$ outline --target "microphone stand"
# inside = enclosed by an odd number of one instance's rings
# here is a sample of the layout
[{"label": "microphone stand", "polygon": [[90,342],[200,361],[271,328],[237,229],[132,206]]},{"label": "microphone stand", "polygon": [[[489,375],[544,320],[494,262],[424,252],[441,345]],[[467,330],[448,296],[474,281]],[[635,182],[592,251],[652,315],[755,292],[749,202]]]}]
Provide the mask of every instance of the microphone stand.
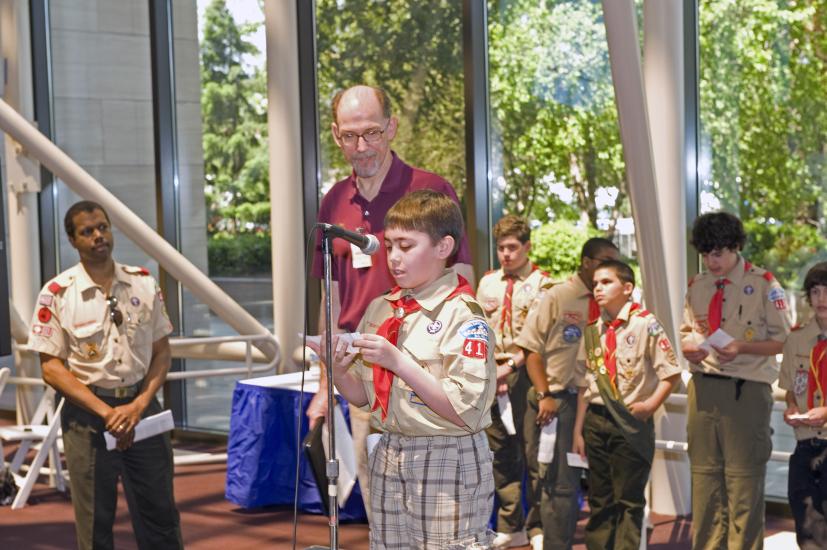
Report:
[{"label": "microphone stand", "polygon": [[326,464],[326,473],[328,480],[329,537],[331,550],[338,550],[338,534],[339,518],[337,485],[339,473],[339,464],[336,457],[335,444],[335,435],[334,408],[336,404],[334,397],[334,384],[332,366],[333,351],[332,346],[332,332],[331,319],[332,315],[331,278],[332,242],[334,237],[328,234],[327,228],[322,226],[322,235],[325,302],[325,367],[328,384],[327,388],[328,448],[329,452]]}]

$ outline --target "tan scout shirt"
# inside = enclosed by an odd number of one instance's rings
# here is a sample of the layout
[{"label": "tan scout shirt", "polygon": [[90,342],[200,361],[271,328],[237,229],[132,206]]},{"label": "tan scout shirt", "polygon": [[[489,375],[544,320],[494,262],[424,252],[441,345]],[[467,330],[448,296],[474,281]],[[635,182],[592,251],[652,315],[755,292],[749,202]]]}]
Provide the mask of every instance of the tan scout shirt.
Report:
[{"label": "tan scout shirt", "polygon": [[[661,325],[654,315],[648,312],[630,316],[632,302],[628,302],[621,310],[617,318],[626,321],[616,329],[616,349],[617,387],[626,405],[644,401],[654,393],[660,381],[680,373],[681,369],[677,362],[674,350]],[[585,398],[588,403],[604,405],[597,386],[597,374],[592,365],[587,365],[585,346],[581,343],[578,355],[578,380],[585,380],[586,393]],[[598,327],[601,337],[601,345],[605,353],[605,332],[609,320],[604,314],[598,321]]]},{"label": "tan scout shirt", "polygon": [[592,294],[579,275],[575,274],[562,284],[554,286],[545,292],[538,305],[530,314],[520,335],[516,342],[518,346],[541,355],[545,362],[550,392],[554,392],[575,386],[575,374],[578,351],[588,319],[588,310],[589,300]]},{"label": "tan scout shirt", "polygon": [[[783,359],[780,370],[779,379],[779,388],[793,392],[796,404],[800,412],[804,413],[808,411],[808,382],[810,367],[810,354],[817,341],[821,331],[817,322],[813,319],[803,327],[792,332],[786,340],[783,351]],[[794,428],[796,440],[802,440],[816,438],[827,439],[827,425],[820,428],[808,426],[798,426]],[[825,396],[815,392],[813,401],[816,407],[826,406]]]},{"label": "tan scout shirt", "polygon": [[[397,346],[439,381],[453,408],[468,427],[462,428],[443,418],[429,408],[399,376],[394,376],[389,400],[388,415],[383,423],[381,419],[381,408],[377,408],[371,415],[371,426],[380,430],[411,436],[444,435],[465,435],[481,431],[491,424],[490,408],[493,402],[496,386],[496,367],[493,357],[495,338],[483,315],[483,311],[474,297],[467,295],[460,295],[445,301],[458,285],[456,272],[446,270],[437,280],[416,292],[404,289],[376,298],[368,307],[358,328],[359,332],[375,334],[382,323],[393,314],[390,303],[406,293],[411,295],[423,308],[406,316],[400,330]],[[363,382],[369,400],[364,410],[371,410],[375,401],[372,365],[363,363],[358,355],[352,369]],[[477,357],[482,350],[484,357]]]},{"label": "tan scout shirt", "polygon": [[31,325],[29,346],[32,350],[49,354],[64,359],[69,370],[83,384],[111,388],[133,385],[143,379],[150,365],[153,343],[173,331],[166,313],[161,292],[152,276],[145,269],[115,263],[115,275],[110,293],[118,300],[118,307],[124,316],[120,328],[111,320],[110,309],[102,288],[91,280],[82,265],[78,263],[46,284],[40,293]]},{"label": "tan scout shirt", "polygon": [[[736,339],[747,342],[773,340],[784,342],[790,331],[791,321],[784,291],[776,280],[764,269],[746,264],[742,257],[726,278],[732,282],[724,287],[724,298],[720,328]],[[681,328],[681,340],[699,344],[709,336],[708,313],[709,303],[716,291],[717,277],[708,273],[700,273],[691,280],[686,296],[683,321]],[[715,353],[710,353],[701,364],[690,364],[690,371],[711,373],[772,384],[778,376],[778,366],[773,356],[740,354],[731,362],[720,364]]]},{"label": "tan scout shirt", "polygon": [[519,347],[515,343],[516,338],[520,335],[530,311],[538,303],[544,293],[551,285],[551,281],[546,273],[527,262],[525,266],[515,275],[514,287],[512,293],[512,321],[511,326],[502,326],[503,304],[508,281],[502,269],[488,273],[480,281],[477,292],[477,299],[482,306],[490,325],[495,332],[497,340],[495,352],[495,358],[498,363],[506,361],[519,351]]}]

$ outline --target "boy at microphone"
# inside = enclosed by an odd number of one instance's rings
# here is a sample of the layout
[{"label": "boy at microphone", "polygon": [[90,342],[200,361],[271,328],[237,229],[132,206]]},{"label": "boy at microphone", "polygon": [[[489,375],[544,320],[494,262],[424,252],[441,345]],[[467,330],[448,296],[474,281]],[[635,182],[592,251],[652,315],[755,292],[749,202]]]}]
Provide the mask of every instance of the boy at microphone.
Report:
[{"label": "boy at microphone", "polygon": [[601,310],[601,316],[587,325],[578,361],[579,390],[572,451],[588,458],[590,515],[586,528],[585,541],[588,550],[639,549],[645,502],[644,492],[654,454],[655,435],[652,416],[672,391],[680,376],[680,369],[670,342],[657,319],[631,300],[635,279],[632,269],[620,260],[608,260],[599,265],[593,275],[595,299]]},{"label": "boy at microphone", "polygon": [[827,547],[827,521],[825,517],[825,503],[827,496],[827,408],[824,392],[827,387],[827,262],[822,262],[813,266],[805,276],[804,285],[805,296],[813,311],[813,318],[801,328],[796,329],[788,336],[783,348],[783,360],[780,371],[779,387],[786,390],[787,409],[784,414],[785,422],[794,428],[797,444],[789,463],[788,497],[795,523],[797,543],[803,549],[818,549]]},{"label": "boy at microphone", "polygon": [[333,379],[338,390],[350,403],[371,412],[371,426],[384,433],[369,459],[371,502],[370,548],[418,548],[489,547],[491,542],[487,524],[493,504],[492,458],[484,429],[491,424],[490,410],[496,387],[493,334],[468,282],[445,266],[456,251],[463,227],[458,205],[441,193],[424,189],[403,197],[386,214],[384,238],[389,269],[398,286],[371,302],[357,329],[363,335],[352,344],[359,351],[348,354],[346,345],[334,336]]}]

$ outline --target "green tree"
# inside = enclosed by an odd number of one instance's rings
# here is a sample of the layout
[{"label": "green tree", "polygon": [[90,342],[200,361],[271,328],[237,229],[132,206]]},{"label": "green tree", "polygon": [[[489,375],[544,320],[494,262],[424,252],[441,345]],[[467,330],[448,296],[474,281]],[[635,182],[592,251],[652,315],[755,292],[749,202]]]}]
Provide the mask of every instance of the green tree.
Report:
[{"label": "green tree", "polygon": [[257,24],[237,25],[227,7],[225,0],[213,0],[205,10],[201,46],[201,76],[202,86],[201,105],[203,124],[203,143],[205,163],[206,195],[209,213],[208,230],[212,233],[224,231],[232,234],[245,231],[267,229],[270,215],[266,114],[266,79],[263,71],[245,66],[243,57],[260,53],[247,37],[256,30]]},{"label": "green tree", "polygon": [[750,238],[746,253],[754,262],[769,267],[785,285],[793,286],[826,243],[823,198],[827,173],[825,167],[827,112],[827,6],[823,0],[704,0],[700,7],[700,69],[701,117],[705,154],[711,161],[703,176],[703,191],[719,200],[721,208],[736,213],[743,219]]},{"label": "green tree", "polygon": [[[615,188],[617,195],[614,205],[606,212],[611,230],[617,217],[629,215],[624,169],[601,6],[599,2],[586,1],[578,2],[524,0],[496,1],[489,0],[489,53],[492,120],[496,170],[502,174],[501,182],[505,210],[543,220],[547,218],[577,220],[595,229],[599,213],[597,195],[600,188]],[[571,199],[564,201],[552,189],[561,185],[571,194]]]}]

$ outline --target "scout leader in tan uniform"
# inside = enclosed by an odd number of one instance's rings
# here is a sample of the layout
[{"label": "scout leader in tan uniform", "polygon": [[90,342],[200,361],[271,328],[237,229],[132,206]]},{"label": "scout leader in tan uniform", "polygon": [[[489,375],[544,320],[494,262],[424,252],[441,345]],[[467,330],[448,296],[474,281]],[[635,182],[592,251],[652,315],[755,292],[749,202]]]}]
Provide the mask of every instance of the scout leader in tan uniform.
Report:
[{"label": "scout leader in tan uniform", "polygon": [[[747,262],[739,253],[747,239],[741,221],[732,214],[720,212],[701,215],[692,228],[692,244],[701,255],[706,271],[690,280],[681,330],[682,350],[693,374],[688,389],[688,411],[687,436],[692,475],[693,548],[761,548],[764,537],[764,487],[766,464],[771,454],[770,417],[773,402],[770,387],[777,377],[778,370],[774,356],[781,351],[791,325],[784,291],[770,273]],[[708,351],[699,345],[719,328],[735,339],[725,347]]]},{"label": "scout leader in tan uniform", "polygon": [[[495,359],[497,363],[497,395],[508,395],[515,434],[509,434],[502,420],[498,400],[492,408],[492,423],[486,431],[490,446],[494,454],[494,473],[495,489],[499,502],[497,517],[497,534],[493,542],[495,549],[528,544],[527,532],[532,541],[541,547],[543,532],[539,511],[540,499],[536,445],[530,448],[526,446],[536,428],[532,420],[528,438],[524,433],[524,420],[529,380],[524,368],[524,353],[514,342],[522,330],[529,311],[552,283],[547,274],[532,264],[528,257],[531,245],[529,223],[523,218],[509,214],[500,219],[493,229],[500,269],[487,273],[480,281],[477,296],[496,335]],[[527,487],[528,512],[524,520],[523,508],[522,484],[527,464],[529,477]]]},{"label": "scout leader in tan uniform", "polygon": [[[592,295],[592,280],[595,268],[604,260],[617,259],[619,252],[609,239],[591,238],[582,247],[579,271],[563,283],[554,286],[543,295],[537,307],[533,308],[516,343],[527,353],[527,370],[533,384],[528,393],[528,410],[525,421],[525,433],[530,477],[532,464],[536,469],[534,475],[541,479],[541,514],[544,548],[548,550],[568,549],[572,546],[579,511],[577,493],[581,471],[568,465],[565,454],[572,449],[572,436],[576,414],[576,391],[575,376],[577,355],[587,321],[599,316],[599,308]],[[541,428],[555,417],[558,419],[554,453],[550,467],[536,464]]]},{"label": "scout leader in tan uniform", "polygon": [[[40,354],[44,380],[67,399],[62,410],[63,440],[70,477],[79,549],[113,549],[113,524],[117,507],[117,479],[122,476],[135,534],[140,549],[183,549],[177,509],[174,502],[172,450],[168,433],[133,443],[134,429],[141,418],[162,411],[155,395],[165,380],[171,358],[167,336],[172,330],[157,285],[147,270],[118,264],[111,257],[113,242],[108,216],[99,204],[84,200],[71,206],[63,221],[70,242],[80,255],[80,263],[55,277],[40,291],[28,345]],[[108,431],[117,438],[117,450],[107,451],[103,433]]]},{"label": "scout leader in tan uniform", "polygon": [[371,548],[414,548],[439,549],[491,545],[487,527],[493,504],[493,478],[490,449],[483,430],[490,424],[490,409],[495,393],[496,367],[493,358],[494,338],[468,282],[444,266],[454,253],[463,228],[459,207],[444,194],[427,190],[410,193],[395,204],[386,215],[384,236],[389,269],[399,287],[371,302],[359,326],[363,336],[352,344],[360,351],[349,355],[334,335],[335,355],[332,362],[335,386],[350,403],[371,411],[371,424],[384,432],[369,460],[372,516],[370,538]]},{"label": "scout leader in tan uniform", "polygon": [[802,549],[815,550],[827,547],[827,520],[825,520],[827,500],[827,410],[824,393],[827,389],[827,262],[821,262],[812,267],[805,276],[804,289],[806,299],[813,309],[814,317],[801,328],[794,329],[785,342],[783,350],[784,355],[779,377],[779,387],[786,390],[787,408],[784,415],[785,422],[794,428],[797,444],[789,463],[788,498],[795,522],[797,542]]},{"label": "scout leader in tan uniform", "polygon": [[601,264],[594,273],[594,293],[601,310],[601,317],[587,326],[578,361],[578,382],[580,386],[572,450],[588,458],[590,516],[586,527],[585,540],[588,550],[620,549],[635,550],[639,549],[645,501],[644,493],[654,454],[655,433],[652,416],[673,390],[681,371],[669,340],[655,316],[630,300],[634,285],[634,274],[628,264],[611,259]]}]

